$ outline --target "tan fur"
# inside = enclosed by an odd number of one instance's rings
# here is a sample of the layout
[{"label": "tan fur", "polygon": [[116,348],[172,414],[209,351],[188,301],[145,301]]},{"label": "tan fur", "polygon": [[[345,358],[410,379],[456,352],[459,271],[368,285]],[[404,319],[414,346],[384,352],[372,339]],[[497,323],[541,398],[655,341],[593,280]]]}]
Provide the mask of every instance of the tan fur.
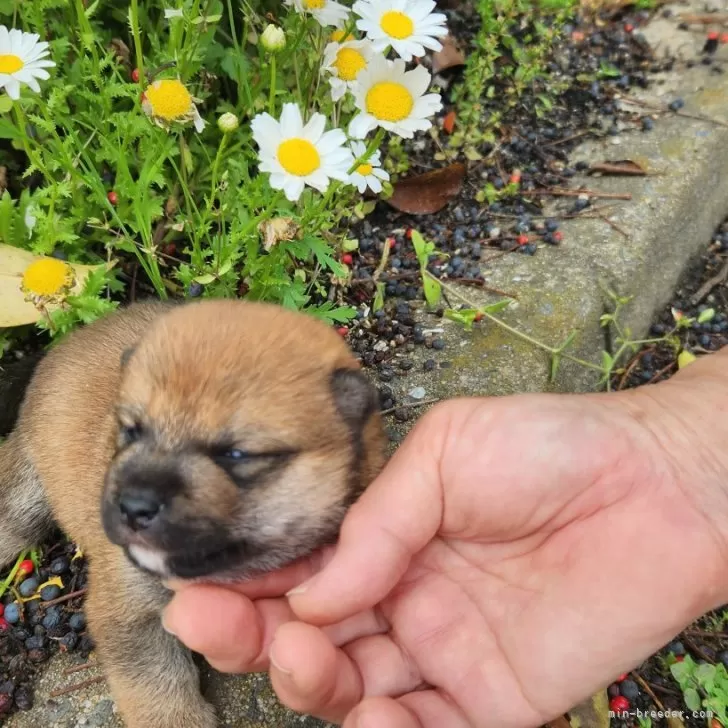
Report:
[{"label": "tan fur", "polygon": [[[161,585],[160,574],[141,570],[126,556],[125,547],[139,548],[167,574],[222,582],[280,566],[333,539],[347,508],[383,466],[385,442],[380,415],[369,406],[371,394],[348,347],[334,331],[311,317],[268,305],[226,300],[171,307],[161,304],[138,304],[74,333],[41,362],[29,387],[13,434],[0,448],[0,564],[44,536],[53,519],[85,550],[91,562],[87,617],[114,696],[129,728],[213,728],[219,724],[199,692],[197,671],[187,650],[161,628],[159,616],[170,595]],[[119,509],[119,499],[143,487],[166,500],[150,527],[133,532]],[[249,453],[283,453],[275,456],[232,461],[217,456],[220,442]],[[121,426],[142,425],[137,441],[125,439]]]}]

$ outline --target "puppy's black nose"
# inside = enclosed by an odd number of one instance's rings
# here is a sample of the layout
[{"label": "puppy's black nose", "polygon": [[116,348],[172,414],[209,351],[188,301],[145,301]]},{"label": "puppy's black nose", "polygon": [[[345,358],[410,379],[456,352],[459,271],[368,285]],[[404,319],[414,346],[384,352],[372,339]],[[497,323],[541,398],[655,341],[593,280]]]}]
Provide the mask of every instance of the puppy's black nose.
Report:
[{"label": "puppy's black nose", "polygon": [[119,507],[124,520],[129,527],[135,531],[139,531],[149,528],[155,520],[162,508],[162,503],[159,495],[148,489],[140,490],[134,489],[122,493],[119,498]]}]

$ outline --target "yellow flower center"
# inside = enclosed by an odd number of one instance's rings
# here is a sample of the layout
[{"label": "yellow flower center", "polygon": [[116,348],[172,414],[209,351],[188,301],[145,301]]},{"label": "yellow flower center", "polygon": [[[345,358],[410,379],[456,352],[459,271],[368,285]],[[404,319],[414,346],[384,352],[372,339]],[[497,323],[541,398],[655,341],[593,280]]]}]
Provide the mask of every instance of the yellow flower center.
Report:
[{"label": "yellow flower center", "polygon": [[369,163],[365,163],[358,166],[356,172],[362,176],[366,176],[371,174],[373,170],[373,166]]},{"label": "yellow flower center", "polygon": [[292,138],[283,142],[279,145],[277,154],[278,160],[284,169],[289,173],[293,175],[302,177],[307,176],[312,173],[320,167],[320,157],[316,148],[310,141],[300,138]]},{"label": "yellow flower center", "polygon": [[345,36],[345,31],[342,29],[337,29],[332,32],[330,38],[331,41],[341,43],[349,41],[354,40],[354,36],[350,33]]},{"label": "yellow flower center", "polygon": [[5,74],[12,74],[22,69],[25,65],[21,58],[16,55],[10,54],[0,54],[0,73]]},{"label": "yellow flower center", "polygon": [[71,284],[73,277],[73,270],[66,262],[53,258],[42,258],[31,263],[23,274],[22,285],[29,292],[41,296],[55,296]]},{"label": "yellow flower center", "polygon": [[192,109],[192,99],[190,93],[180,81],[175,79],[168,79],[155,82],[146,90],[145,94],[154,115],[166,120],[178,119],[188,114]]},{"label": "yellow flower center", "polygon": [[412,110],[414,105],[413,97],[406,87],[396,82],[385,81],[374,84],[366,94],[366,111],[379,120],[391,122],[400,121],[408,117]]},{"label": "yellow flower center", "polygon": [[325,4],[326,0],[304,0],[304,4],[308,10],[319,10],[323,8]]},{"label": "yellow flower center", "polygon": [[337,69],[339,78],[345,81],[353,81],[361,70],[366,67],[366,62],[362,54],[357,50],[350,48],[343,48],[338,51],[336,59],[333,64]]},{"label": "yellow flower center", "polygon": [[380,20],[380,26],[383,31],[390,36],[397,39],[405,39],[412,35],[414,30],[414,22],[406,15],[399,11],[392,10],[383,14]]}]

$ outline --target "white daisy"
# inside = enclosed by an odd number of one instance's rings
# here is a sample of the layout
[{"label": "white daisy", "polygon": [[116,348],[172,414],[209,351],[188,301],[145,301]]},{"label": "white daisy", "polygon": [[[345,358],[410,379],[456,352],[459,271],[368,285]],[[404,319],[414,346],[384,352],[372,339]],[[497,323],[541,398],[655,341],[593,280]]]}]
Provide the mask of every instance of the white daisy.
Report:
[{"label": "white daisy", "polygon": [[365,69],[373,53],[370,41],[355,41],[343,43],[331,42],[325,48],[321,71],[330,73],[331,96],[334,101],[338,101],[346,92],[347,88],[352,88],[360,72]]},{"label": "white daisy", "polygon": [[336,129],[325,132],[326,117],[318,113],[313,114],[310,120],[304,125],[299,107],[294,103],[285,103],[278,122],[267,113],[258,114],[251,122],[253,137],[259,147],[260,170],[270,173],[270,184],[273,189],[283,190],[289,201],[297,201],[306,184],[323,193],[327,188],[331,178],[344,182],[349,182],[349,170],[355,161],[351,152],[345,145],[346,137],[343,131]]},{"label": "white daisy", "polygon": [[201,117],[195,104],[195,100],[181,81],[177,79],[162,79],[153,82],[145,89],[142,99],[142,110],[159,126],[168,130],[173,123],[186,123],[192,121],[198,133],[205,128],[206,123]]},{"label": "white daisy", "polygon": [[55,67],[55,63],[47,58],[49,51],[47,42],[39,42],[40,35],[27,33],[17,29],[8,30],[6,26],[0,24],[0,88],[4,88],[11,99],[15,100],[19,98],[21,84],[28,85],[34,92],[39,92],[40,88],[37,79],[47,80],[49,75],[45,68]]},{"label": "white daisy", "polygon": [[405,72],[405,62],[401,59],[390,61],[379,55],[374,55],[366,69],[360,73],[352,90],[355,98],[355,103],[360,112],[349,124],[349,137],[362,140],[370,131],[379,126],[390,132],[405,138],[412,138],[415,131],[424,131],[433,126],[429,118],[442,108],[440,94],[425,94],[431,80],[431,75],[422,65]]},{"label": "white daisy", "polygon": [[442,50],[442,44],[435,38],[447,36],[446,18],[445,14],[432,12],[436,5],[435,0],[357,0],[353,6],[353,11],[361,17],[357,22],[357,28],[365,32],[374,45],[374,50],[379,52],[391,45],[397,54],[406,61],[425,55],[425,48],[437,51]]},{"label": "white daisy", "polygon": [[349,16],[349,9],[343,5],[333,0],[285,0],[285,4],[293,7],[300,13],[310,13],[319,23],[322,27],[331,26],[338,28],[343,28]]},{"label": "white daisy", "polygon": [[[371,154],[367,160],[359,164],[356,169],[350,176],[350,182],[357,187],[358,191],[363,194],[368,186],[374,193],[379,193],[383,190],[381,180],[389,181],[390,177],[389,174],[381,168],[381,152],[378,150]],[[360,159],[365,155],[367,147],[363,142],[357,141],[352,141],[351,146],[355,161]]]}]

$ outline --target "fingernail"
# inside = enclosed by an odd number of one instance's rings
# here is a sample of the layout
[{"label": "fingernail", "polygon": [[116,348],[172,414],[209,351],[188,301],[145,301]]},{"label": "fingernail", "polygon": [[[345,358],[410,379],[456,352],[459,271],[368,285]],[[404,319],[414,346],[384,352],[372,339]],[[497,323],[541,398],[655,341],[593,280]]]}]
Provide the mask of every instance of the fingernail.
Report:
[{"label": "fingernail", "polygon": [[167,615],[166,611],[162,613],[161,622],[163,627],[165,631],[172,635],[176,637],[177,635],[175,631],[170,626],[167,621]]},{"label": "fingernail", "polygon": [[312,578],[289,590],[284,596],[288,597],[305,593],[316,578]]},{"label": "fingernail", "polygon": [[269,650],[269,658],[272,665],[279,671],[285,675],[289,677],[292,675],[292,671],[289,669],[282,666],[280,662],[277,658],[275,654],[275,641],[271,646]]}]

